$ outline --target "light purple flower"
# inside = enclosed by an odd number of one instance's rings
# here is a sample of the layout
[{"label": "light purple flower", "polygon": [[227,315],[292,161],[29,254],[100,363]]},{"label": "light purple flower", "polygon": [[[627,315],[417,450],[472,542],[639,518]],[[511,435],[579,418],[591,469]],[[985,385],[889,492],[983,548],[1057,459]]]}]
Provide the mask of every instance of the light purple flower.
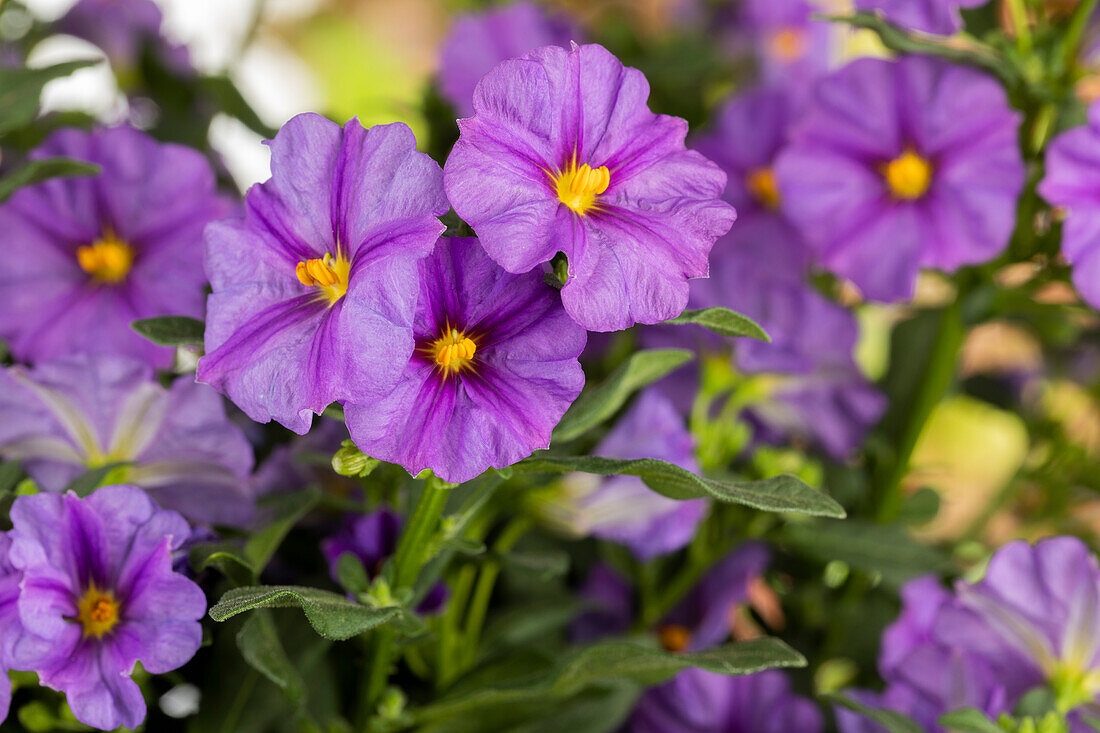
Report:
[{"label": "light purple flower", "polygon": [[798,226],[824,266],[857,284],[867,298],[894,301],[911,297],[919,268],[952,269],[993,259],[1007,244],[1015,223],[1016,199],[1024,183],[1024,170],[1017,142],[1019,115],[1009,108],[1004,91],[992,78],[973,70],[924,57],[906,57],[896,61],[860,59],[818,82],[806,113],[794,128],[791,145],[780,155],[776,167],[783,209]]},{"label": "light purple flower", "polygon": [[17,603],[22,574],[11,565],[10,557],[11,540],[7,533],[0,533],[0,724],[4,721],[8,713],[12,691],[8,671],[12,664],[13,648],[17,642],[21,633],[21,627],[19,623]]},{"label": "light purple flower", "polygon": [[444,238],[419,266],[419,301],[413,325],[417,346],[404,365],[404,374],[391,393],[373,402],[354,401],[345,405],[346,421],[353,440],[368,456],[399,464],[414,474],[428,467],[446,481],[458,483],[471,479],[491,467],[501,468],[517,462],[536,449],[548,448],[551,432],[583,386],[584,375],[577,359],[585,345],[586,333],[566,315],[553,288],[545,284],[539,271],[513,276],[491,261],[475,239]]},{"label": "light purple flower", "polygon": [[1066,217],[1063,227],[1062,253],[1073,267],[1073,282],[1084,299],[1094,307],[1100,307],[1100,103],[1094,103],[1088,110],[1088,124],[1063,133],[1050,144],[1046,153],[1045,176],[1038,189],[1041,195],[1053,205],[1064,208]]},{"label": "light purple flower", "polygon": [[626,728],[626,733],[795,733],[815,733],[824,729],[822,714],[811,700],[791,692],[789,678],[783,672],[771,670],[743,676],[729,676],[693,668],[683,671],[671,680],[644,693],[636,707]]},{"label": "light purple flower", "polygon": [[133,128],[121,127],[90,132],[67,129],[53,133],[31,157],[67,156],[99,165],[102,172],[92,177],[55,178],[20,190],[0,208],[0,231],[4,232],[5,266],[0,273],[0,337],[6,338],[16,359],[33,362],[78,352],[115,353],[139,358],[159,367],[170,367],[174,350],[147,341],[129,328],[133,320],[164,315],[203,316],[204,280],[200,239],[206,223],[227,214],[230,205],[216,193],[214,176],[204,156],[181,145],[161,144]]},{"label": "light purple flower", "polygon": [[714,164],[682,145],[688,126],[680,119],[651,113],[647,105],[649,86],[642,72],[624,66],[603,47],[593,44],[567,50],[551,45],[499,65],[479,82],[474,98],[475,117],[459,121],[460,136],[446,164],[445,187],[457,213],[473,227],[490,257],[511,273],[525,273],[551,260],[560,251],[568,257],[568,279],[560,294],[568,315],[589,330],[608,331],[626,328],[636,322],[656,323],[678,315],[688,302],[688,279],[707,275],[707,256],[715,240],[728,231],[736,216],[734,209],[719,199],[726,177]]},{"label": "light purple flower", "polygon": [[583,33],[569,18],[549,14],[543,6],[524,0],[488,9],[480,13],[463,15],[456,20],[442,46],[439,73],[439,84],[442,93],[454,106],[462,117],[472,116],[474,112],[472,100],[477,82],[500,62],[514,58],[539,47],[553,45],[569,48],[571,42],[583,42]]},{"label": "light purple flower", "polygon": [[879,11],[891,22],[904,28],[939,35],[951,35],[959,31],[963,25],[958,9],[978,7],[990,0],[855,0],[856,11]]},{"label": "light purple flower", "polygon": [[186,47],[171,43],[161,35],[162,15],[158,6],[150,0],[79,0],[57,23],[57,31],[84,39],[100,47],[107,56],[112,67],[123,73],[131,72],[139,67],[143,51],[148,47],[166,67],[178,73],[191,74],[193,70]]},{"label": "light purple flower", "polygon": [[108,486],[81,500],[73,494],[40,494],[16,498],[12,510],[10,563],[24,574],[17,608],[24,635],[14,651],[16,668],[36,671],[42,684],[65,693],[75,718],[88,725],[109,730],[122,726],[135,729],[145,718],[146,707],[139,687],[129,678],[137,661],[151,674],[163,674],[184,665],[196,652],[203,637],[199,621],[207,606],[200,587],[171,569],[171,553],[189,534],[188,524],[179,514],[159,509],[142,490],[131,486]]},{"label": "light purple flower", "polygon": [[745,0],[741,9],[742,26],[752,43],[760,69],[760,78],[767,84],[783,88],[794,98],[803,99],[815,80],[827,71],[833,54],[833,30],[828,22],[814,19],[813,15],[822,12],[822,7],[806,0]]},{"label": "light purple flower", "polygon": [[[576,536],[591,536],[625,545],[642,561],[680,549],[690,542],[699,523],[706,514],[708,503],[705,499],[677,501],[658,494],[646,486],[640,478],[630,476],[598,477],[587,474],[572,474],[564,478],[550,498],[538,503],[538,510],[550,524],[557,526]],[[598,456],[621,459],[650,458],[669,462],[693,472],[699,472],[694,455],[694,440],[684,424],[684,419],[665,396],[654,390],[648,390],[641,395],[630,409],[591,453]]]},{"label": "light purple flower", "polygon": [[[378,576],[385,561],[392,557],[396,550],[403,522],[401,516],[384,507],[373,512],[348,518],[339,531],[322,541],[321,550],[329,566],[330,575],[334,581],[338,580],[337,573],[337,564],[342,554],[351,554],[362,563],[370,578]],[[448,596],[447,586],[440,581],[430,588],[417,607],[419,613],[433,614],[441,610]]]},{"label": "light purple flower", "polygon": [[437,217],[447,211],[438,164],[416,150],[412,132],[401,122],[365,129],[353,118],[343,128],[316,114],[302,114],[287,122],[272,142],[272,178],[247,192],[244,219],[218,222],[206,230],[206,268],[214,290],[207,303],[206,356],[199,361],[197,378],[217,388],[257,422],[275,420],[301,435],[308,431],[313,416],[335,401],[364,400],[388,392],[399,378],[414,347],[412,324],[417,294],[416,261],[429,253],[443,228]]},{"label": "light purple flower", "polygon": [[0,372],[0,457],[20,461],[42,490],[58,492],[89,469],[113,463],[127,463],[110,475],[116,482],[124,480],[150,492],[159,502],[197,521],[231,524],[242,524],[252,513],[252,501],[247,482],[253,463],[253,452],[241,429],[227,418],[222,399],[208,387],[181,376],[168,389],[155,380],[152,368],[143,362],[105,355],[82,355],[40,364],[32,369],[15,366]]}]

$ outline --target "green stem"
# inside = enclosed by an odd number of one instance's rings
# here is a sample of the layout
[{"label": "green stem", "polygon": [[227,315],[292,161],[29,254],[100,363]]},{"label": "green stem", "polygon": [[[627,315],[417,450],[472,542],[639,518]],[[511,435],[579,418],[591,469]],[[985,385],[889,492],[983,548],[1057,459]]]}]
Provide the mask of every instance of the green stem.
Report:
[{"label": "green stem", "polygon": [[891,521],[900,514],[904,499],[901,482],[909,470],[912,452],[930,414],[946,393],[954,377],[957,357],[965,334],[961,316],[961,302],[965,295],[961,286],[955,300],[943,309],[921,383],[916,393],[907,419],[900,430],[893,463],[890,470],[880,485],[879,502],[876,515],[880,521]]},{"label": "green stem", "polygon": [[1006,4],[1011,18],[1017,41],[1017,47],[1021,54],[1026,55],[1030,54],[1032,47],[1032,39],[1027,15],[1027,11],[1023,4],[1022,0],[1006,0]]},{"label": "green stem", "polygon": [[1064,35],[1063,40],[1065,47],[1064,65],[1066,70],[1073,69],[1076,65],[1077,57],[1079,50],[1080,40],[1089,21],[1098,4],[1098,0],[1083,0],[1076,9]]},{"label": "green stem", "polygon": [[[472,662],[475,655],[495,584],[501,570],[500,561],[493,561],[485,564],[477,581],[467,613],[464,634],[464,641],[466,649],[465,659],[468,663]],[[520,516],[511,520],[502,531],[493,546],[494,554],[501,555],[509,552],[531,527],[531,520],[524,516]]]}]

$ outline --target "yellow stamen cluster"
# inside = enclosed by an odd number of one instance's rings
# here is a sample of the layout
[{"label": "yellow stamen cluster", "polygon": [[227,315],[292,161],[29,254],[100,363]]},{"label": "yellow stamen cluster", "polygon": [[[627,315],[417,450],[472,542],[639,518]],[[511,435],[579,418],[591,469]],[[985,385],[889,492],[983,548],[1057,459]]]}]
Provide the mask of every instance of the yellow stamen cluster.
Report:
[{"label": "yellow stamen cluster", "polygon": [[81,268],[95,280],[102,283],[114,284],[124,280],[131,270],[134,258],[134,253],[131,247],[117,237],[113,232],[106,231],[102,237],[91,244],[78,247],[76,251],[77,261]]},{"label": "yellow stamen cluster", "polygon": [[578,167],[575,158],[562,171],[552,176],[555,190],[560,201],[578,214],[583,215],[594,209],[598,209],[597,197],[608,189],[610,182],[610,172],[606,165],[593,170],[587,162]]},{"label": "yellow stamen cluster", "polygon": [[932,166],[927,160],[910,150],[887,163],[883,170],[883,175],[891,193],[895,198],[903,200],[915,200],[924,196],[931,184],[933,171]]},{"label": "yellow stamen cluster", "polygon": [[806,54],[807,41],[805,31],[799,28],[790,27],[781,29],[770,36],[767,45],[769,56],[779,61],[789,63],[800,60]]},{"label": "yellow stamen cluster", "polygon": [[119,604],[110,591],[99,590],[93,582],[87,589],[77,604],[78,612],[77,620],[82,624],[84,637],[93,636],[98,639],[111,631],[118,622],[119,618]]},{"label": "yellow stamen cluster", "polygon": [[780,202],[780,193],[774,171],[769,167],[762,167],[752,171],[746,176],[745,184],[749,192],[760,204],[769,209],[774,210],[778,209]]},{"label": "yellow stamen cluster", "polygon": [[662,646],[667,650],[674,653],[682,651],[687,648],[691,641],[691,631],[682,625],[672,624],[667,624],[662,626],[658,630],[658,638]]},{"label": "yellow stamen cluster", "polygon": [[334,258],[330,253],[326,253],[323,258],[306,260],[298,262],[295,269],[296,278],[304,285],[318,288],[321,296],[327,301],[330,307],[346,294],[348,286],[351,265],[349,261],[339,254]]},{"label": "yellow stamen cluster", "polygon": [[441,337],[434,341],[429,347],[429,351],[435,364],[447,375],[472,367],[472,360],[476,351],[476,344],[474,340],[461,331],[449,327]]}]

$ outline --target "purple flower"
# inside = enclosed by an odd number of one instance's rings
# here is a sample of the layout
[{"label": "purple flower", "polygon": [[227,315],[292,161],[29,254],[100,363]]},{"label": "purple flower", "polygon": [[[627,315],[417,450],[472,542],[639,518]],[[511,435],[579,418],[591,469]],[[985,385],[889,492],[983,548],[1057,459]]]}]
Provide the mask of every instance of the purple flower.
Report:
[{"label": "purple flower", "polygon": [[822,715],[813,702],[792,692],[788,677],[778,670],[733,677],[697,669],[687,669],[662,685],[647,691],[636,706],[626,730],[630,733],[794,733],[814,733],[823,729]]},{"label": "purple flower", "polygon": [[57,23],[57,31],[84,39],[101,48],[116,71],[129,72],[139,67],[143,50],[148,47],[166,67],[178,73],[189,74],[193,71],[186,47],[170,43],[161,35],[162,15],[158,6],[150,0],[79,0]]},{"label": "purple flower", "polygon": [[822,11],[819,6],[805,0],[745,0],[741,11],[743,27],[750,37],[760,68],[760,76],[765,83],[781,87],[797,99],[802,99],[815,80],[828,69],[833,49],[832,37],[833,31],[828,22],[812,19],[813,15]]},{"label": "purple flower", "polygon": [[926,33],[941,35],[952,35],[961,29],[963,25],[959,12],[959,8],[972,8],[985,4],[989,0],[855,0],[856,11],[880,11],[890,22],[905,28]]},{"label": "purple flower", "polygon": [[445,480],[457,483],[472,479],[488,468],[509,466],[549,443],[551,432],[583,386],[584,375],[577,359],[585,344],[585,331],[568,318],[552,287],[545,284],[539,271],[517,276],[507,273],[488,258],[475,239],[444,238],[419,266],[419,302],[413,324],[416,346],[395,389],[375,402],[353,401],[345,406],[347,426],[356,445],[371,457],[400,464],[414,474],[428,467]]},{"label": "purple flower", "polygon": [[[368,514],[351,517],[337,533],[322,541],[321,550],[328,564],[332,580],[337,581],[337,563],[342,554],[350,554],[360,560],[367,572],[369,577],[373,578],[380,574],[383,565],[396,551],[402,524],[401,516],[385,507]],[[427,593],[417,608],[418,613],[435,613],[441,610],[448,596],[447,587],[441,582],[434,585]]]},{"label": "purple flower", "polygon": [[610,567],[602,563],[597,563],[591,569],[583,585],[578,589],[577,594],[585,603],[586,610],[577,616],[570,629],[570,635],[573,640],[579,642],[587,642],[624,634],[629,630],[633,619],[633,606],[632,591],[628,581]]},{"label": "purple flower", "polygon": [[1073,267],[1073,281],[1083,298],[1094,307],[1100,307],[1100,199],[1097,195],[1100,189],[1100,104],[1096,102],[1088,110],[1088,125],[1073,129],[1059,136],[1049,145],[1046,155],[1045,176],[1039,187],[1040,194],[1052,204],[1065,209],[1066,216],[1063,230],[1062,253]]},{"label": "purple flower", "polygon": [[20,190],[0,208],[0,231],[4,232],[6,264],[0,275],[0,337],[6,338],[16,359],[34,362],[77,352],[117,353],[139,358],[159,367],[170,367],[174,350],[151,343],[131,330],[130,323],[136,319],[167,315],[202,317],[205,279],[201,261],[201,232],[206,223],[227,214],[230,205],[216,194],[214,176],[203,155],[180,145],[162,144],[132,128],[120,127],[92,132],[65,129],[52,134],[31,157],[67,156],[99,165],[102,172],[92,177],[56,178]]},{"label": "purple flower", "polygon": [[188,524],[179,514],[159,509],[142,490],[131,486],[108,486],[81,500],[73,494],[41,494],[16,498],[12,510],[10,563],[24,574],[17,606],[23,635],[15,651],[16,668],[36,671],[42,684],[65,693],[76,719],[88,725],[109,730],[122,726],[135,729],[145,718],[145,702],[137,685],[129,678],[137,660],[152,674],[163,674],[184,665],[198,650],[202,636],[200,620],[207,606],[200,587],[171,569],[171,553],[189,534]]},{"label": "purple flower", "polygon": [[583,41],[583,33],[569,18],[548,14],[545,8],[533,2],[522,1],[489,9],[481,13],[464,15],[457,19],[444,42],[441,52],[439,78],[441,92],[451,102],[462,117],[472,116],[474,112],[472,101],[477,83],[500,62],[514,58],[539,47],[553,45],[569,48],[571,41]]},{"label": "purple flower", "polygon": [[8,670],[12,665],[13,649],[19,638],[21,627],[19,623],[17,602],[22,578],[22,574],[12,566],[10,559],[11,540],[7,533],[0,533],[0,724],[4,721],[8,713],[12,691]]},{"label": "purple flower", "polygon": [[211,389],[182,376],[166,389],[155,380],[152,368],[142,362],[105,355],[80,355],[41,364],[32,369],[15,366],[0,372],[0,457],[20,461],[42,490],[58,492],[87,470],[113,463],[126,463],[110,474],[114,481],[124,480],[150,492],[159,502],[197,521],[238,524],[248,519],[253,507],[247,480],[253,464],[253,452],[242,431],[226,417],[223,400]]},{"label": "purple flower", "polygon": [[1015,223],[1016,199],[1024,183],[1024,170],[1017,144],[1018,115],[1009,108],[1003,89],[992,79],[974,70],[923,57],[907,57],[895,62],[873,59],[860,59],[818,82],[806,113],[793,131],[791,145],[780,155],[776,167],[783,209],[797,225],[824,265],[857,285],[868,299],[895,300],[911,297],[919,267],[949,269],[990,260],[1006,246]]},{"label": "purple flower", "polygon": [[205,340],[206,356],[199,361],[197,378],[217,388],[257,422],[276,420],[301,435],[308,431],[313,416],[335,401],[364,400],[392,390],[414,348],[412,323],[416,302],[416,261],[429,253],[443,227],[436,217],[447,211],[438,164],[415,150],[415,139],[407,126],[397,123],[365,129],[353,118],[343,128],[315,114],[302,114],[287,122],[272,142],[272,178],[247,192],[244,219],[218,222],[206,230],[206,268],[212,283]]},{"label": "purple flower", "polygon": [[[552,524],[560,526],[573,535],[591,536],[625,545],[642,561],[680,549],[690,542],[699,523],[706,514],[708,503],[705,499],[678,501],[663,496],[648,488],[640,478],[630,476],[598,477],[587,474],[571,474],[565,478],[550,497],[538,505],[540,513]],[[694,455],[694,440],[684,424],[684,419],[665,396],[654,390],[647,390],[593,451],[593,455],[622,459],[652,458],[669,462],[693,472],[699,472]]]},{"label": "purple flower", "polygon": [[640,71],[625,67],[603,47],[592,44],[566,50],[552,45],[500,64],[480,81],[474,96],[475,117],[459,121],[460,136],[446,164],[445,187],[457,213],[473,227],[490,257],[511,273],[529,272],[563,251],[568,259],[568,279],[560,294],[568,315],[591,331],[621,330],[636,322],[656,323],[678,315],[688,302],[688,279],[707,275],[707,255],[715,240],[728,231],[736,216],[734,209],[719,199],[726,177],[715,165],[682,144],[688,127],[681,119],[651,113],[647,106],[648,84]]}]

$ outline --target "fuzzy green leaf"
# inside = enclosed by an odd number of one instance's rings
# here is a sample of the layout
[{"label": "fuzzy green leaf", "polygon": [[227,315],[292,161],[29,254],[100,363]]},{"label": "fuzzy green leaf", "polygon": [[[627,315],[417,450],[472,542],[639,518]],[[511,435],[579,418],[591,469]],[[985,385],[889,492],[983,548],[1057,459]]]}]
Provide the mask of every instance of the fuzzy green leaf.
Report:
[{"label": "fuzzy green leaf", "polygon": [[763,328],[746,316],[726,308],[718,307],[711,307],[698,310],[684,311],[681,315],[665,322],[669,324],[692,324],[700,326],[720,335],[730,337],[746,337],[770,343],[770,338]]},{"label": "fuzzy green leaf", "polygon": [[170,346],[203,345],[205,324],[200,320],[184,316],[163,316],[159,317],[135,320],[131,324],[131,328],[143,337],[156,344],[164,346]]},{"label": "fuzzy green leaf", "polygon": [[224,621],[241,613],[260,608],[301,608],[312,627],[324,638],[335,640],[345,640],[392,621],[407,613],[398,606],[374,608],[358,604],[348,600],[343,596],[326,590],[297,586],[249,586],[229,590],[209,611],[209,617],[216,621]]}]

